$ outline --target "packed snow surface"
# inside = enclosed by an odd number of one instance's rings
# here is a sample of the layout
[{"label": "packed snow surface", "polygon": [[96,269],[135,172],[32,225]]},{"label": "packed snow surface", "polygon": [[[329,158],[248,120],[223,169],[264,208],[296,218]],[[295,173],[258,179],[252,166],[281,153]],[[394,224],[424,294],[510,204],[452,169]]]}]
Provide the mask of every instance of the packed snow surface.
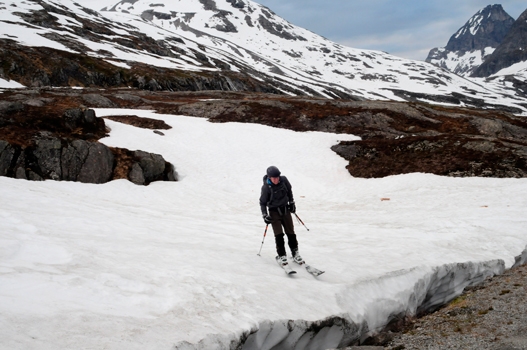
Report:
[{"label": "packed snow surface", "polygon": [[[267,321],[290,320],[315,321],[338,315],[358,322],[367,321],[371,329],[380,326],[395,305],[405,305],[418,280],[430,274],[434,267],[460,262],[482,262],[502,258],[508,268],[527,245],[527,179],[450,178],[424,174],[412,174],[376,179],[352,178],[345,168],[347,162],[329,149],[340,140],[353,140],[354,136],[315,132],[296,132],[259,125],[232,123],[220,124],[197,118],[156,114],[151,111],[96,109],[97,116],[123,114],[161,119],[173,127],[162,134],[107,120],[112,133],[101,141],[109,146],[160,153],[175,166],[181,181],[137,186],[123,179],[102,185],[50,181],[36,182],[0,177],[0,349],[165,349],[203,342],[211,349],[228,347],[229,341],[255,330]],[[262,178],[269,165],[276,165],[293,185],[298,215],[309,228],[296,224],[301,253],[308,263],[327,272],[316,279],[296,265],[297,274],[290,278],[276,265],[273,237],[270,228],[258,257],[265,227],[258,203]]]}]

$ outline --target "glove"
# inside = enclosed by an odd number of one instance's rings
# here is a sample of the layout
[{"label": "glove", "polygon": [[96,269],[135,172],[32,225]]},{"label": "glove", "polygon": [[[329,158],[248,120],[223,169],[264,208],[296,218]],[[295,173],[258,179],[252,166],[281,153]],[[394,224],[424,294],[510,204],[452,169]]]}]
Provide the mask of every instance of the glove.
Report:
[{"label": "glove", "polygon": [[267,214],[263,214],[262,216],[263,218],[265,223],[267,224],[271,224],[272,222],[272,217]]},{"label": "glove", "polygon": [[288,211],[291,213],[295,213],[296,211],[296,206],[294,202],[292,202],[288,204]]}]

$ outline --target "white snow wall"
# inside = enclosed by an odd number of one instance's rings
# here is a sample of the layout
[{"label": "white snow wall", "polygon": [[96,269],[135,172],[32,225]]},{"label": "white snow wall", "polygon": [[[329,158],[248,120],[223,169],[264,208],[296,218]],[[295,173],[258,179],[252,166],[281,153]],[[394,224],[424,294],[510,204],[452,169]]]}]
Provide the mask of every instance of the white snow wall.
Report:
[{"label": "white snow wall", "polygon": [[[460,295],[466,287],[479,284],[487,278],[505,272],[505,263],[502,259],[476,263],[471,262],[450,264],[430,269],[418,268],[408,271],[397,271],[377,279],[363,282],[357,285],[349,286],[342,294],[337,296],[339,302],[347,312],[317,321],[293,320],[265,320],[253,329],[227,335],[209,335],[197,344],[181,342],[174,346],[173,350],[208,350],[212,349],[261,350],[320,350],[348,346],[380,331],[396,317],[412,316],[433,311]],[[525,264],[527,260],[527,248],[516,258],[513,267]],[[361,301],[360,310],[355,308],[354,299],[370,297],[368,302]],[[414,279],[414,283],[401,286]]]}]

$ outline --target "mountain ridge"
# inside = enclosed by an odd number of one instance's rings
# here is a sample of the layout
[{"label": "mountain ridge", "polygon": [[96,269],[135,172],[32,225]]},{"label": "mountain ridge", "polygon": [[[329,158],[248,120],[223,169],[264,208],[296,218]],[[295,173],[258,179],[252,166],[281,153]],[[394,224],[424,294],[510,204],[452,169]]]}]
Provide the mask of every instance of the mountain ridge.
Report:
[{"label": "mountain ridge", "polygon": [[475,69],[500,45],[515,21],[503,8],[502,5],[489,5],[476,13],[455,33],[450,38],[446,46],[432,49],[425,61],[438,65],[463,76],[470,76]]},{"label": "mountain ridge", "polygon": [[[1,39],[5,49],[2,55],[5,65],[0,78],[22,82],[27,86],[129,86],[154,90],[193,90],[214,89],[255,91],[334,98],[374,100],[419,101],[466,106],[504,109],[519,114],[526,111],[526,100],[513,89],[499,84],[488,84],[482,80],[468,80],[424,62],[403,59],[382,52],[348,48],[330,41],[307,30],[294,26],[265,7],[248,0],[222,1],[203,0],[170,2],[161,0],[153,4],[147,1],[122,1],[109,7],[111,11],[98,12],[89,10],[70,0],[61,1],[43,0],[19,4],[11,0],[0,10],[3,14]],[[26,48],[39,46],[55,49],[51,62],[45,57],[28,57]]]},{"label": "mountain ridge", "polygon": [[527,53],[525,53],[525,47],[527,47],[527,9],[519,17],[512,26],[500,45],[474,72],[471,76],[478,77],[489,76],[494,74],[505,68],[510,67],[515,64],[527,61]]}]

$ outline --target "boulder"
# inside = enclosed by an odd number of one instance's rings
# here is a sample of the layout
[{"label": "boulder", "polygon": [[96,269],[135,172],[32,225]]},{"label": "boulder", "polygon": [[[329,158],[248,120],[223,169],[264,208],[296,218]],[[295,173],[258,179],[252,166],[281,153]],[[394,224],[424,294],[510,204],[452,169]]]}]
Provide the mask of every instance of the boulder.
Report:
[{"label": "boulder", "polygon": [[46,139],[36,140],[36,146],[32,153],[38,165],[39,172],[43,178],[49,178],[54,180],[58,180],[62,179],[61,161],[60,161],[62,150],[62,142],[57,138],[52,138],[50,139]]},{"label": "boulder", "polygon": [[72,131],[78,128],[93,129],[97,129],[97,119],[95,113],[93,109],[89,109],[85,110],[78,108],[74,108],[66,111],[63,116],[64,125],[68,130]]},{"label": "boulder", "polygon": [[86,142],[88,145],[88,154],[80,170],[79,176],[77,177],[77,181],[88,183],[93,183],[98,184],[107,182],[111,180],[113,171],[114,157],[110,149],[106,146],[97,142]]},{"label": "boulder", "polygon": [[74,140],[72,143],[63,148],[61,158],[62,174],[63,180],[72,181],[76,181],[81,171],[83,165],[85,161],[88,156],[89,151],[88,142],[81,140]]},{"label": "boulder", "polygon": [[145,179],[143,171],[141,167],[138,163],[134,163],[132,166],[129,174],[128,177],[130,181],[136,184],[141,185],[145,184]]},{"label": "boulder", "polygon": [[164,158],[160,155],[141,151],[136,151],[132,153],[135,161],[129,173],[129,180],[137,184],[148,184],[153,181],[161,180],[176,181],[177,176],[176,176],[172,165],[166,162]]},{"label": "boulder", "polygon": [[115,108],[116,106],[111,100],[99,94],[87,94],[82,96],[83,100],[88,104],[95,107],[102,108]]}]

